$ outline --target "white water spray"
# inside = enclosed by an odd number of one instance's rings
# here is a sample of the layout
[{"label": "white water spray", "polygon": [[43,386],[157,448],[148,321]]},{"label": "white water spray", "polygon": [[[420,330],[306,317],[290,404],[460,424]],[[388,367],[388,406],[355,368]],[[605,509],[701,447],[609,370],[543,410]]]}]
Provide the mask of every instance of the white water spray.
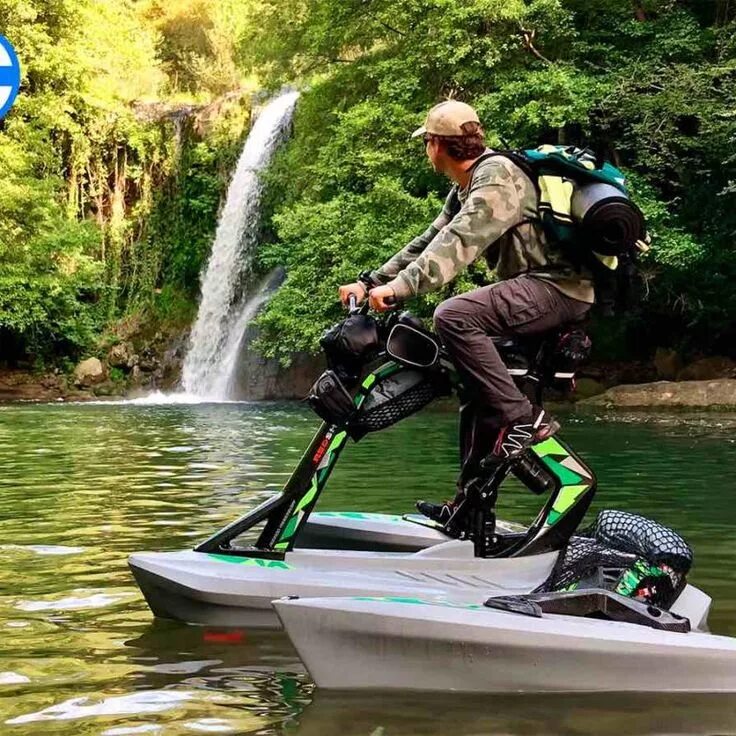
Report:
[{"label": "white water spray", "polygon": [[268,284],[263,285],[247,299],[243,297],[243,276],[248,273],[257,240],[262,189],[259,174],[269,163],[276,149],[286,136],[298,95],[295,91],[275,98],[262,110],[247,139],[228,190],[227,198],[217,228],[211,254],[202,283],[202,294],[198,314],[190,336],[190,348],[183,365],[182,384],[186,394],[217,401],[228,399],[244,330],[270,291]]}]

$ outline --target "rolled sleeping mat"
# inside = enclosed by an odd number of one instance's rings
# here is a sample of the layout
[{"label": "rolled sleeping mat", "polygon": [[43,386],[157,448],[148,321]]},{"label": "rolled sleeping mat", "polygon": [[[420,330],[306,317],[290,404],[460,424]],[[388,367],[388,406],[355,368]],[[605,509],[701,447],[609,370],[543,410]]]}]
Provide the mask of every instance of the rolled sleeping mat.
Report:
[{"label": "rolled sleeping mat", "polygon": [[578,222],[581,236],[594,252],[607,256],[619,256],[632,249],[637,241],[645,237],[646,229],[644,217],[639,208],[619,189],[612,185],[604,183],[590,183],[577,187],[573,195],[571,205],[571,213],[574,220]]}]

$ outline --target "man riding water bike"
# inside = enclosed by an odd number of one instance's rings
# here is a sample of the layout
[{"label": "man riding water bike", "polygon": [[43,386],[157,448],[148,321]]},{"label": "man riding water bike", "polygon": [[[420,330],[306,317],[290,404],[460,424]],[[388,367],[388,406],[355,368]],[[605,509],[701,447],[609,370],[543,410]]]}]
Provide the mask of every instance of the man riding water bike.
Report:
[{"label": "man riding water bike", "polygon": [[559,250],[548,243],[538,216],[538,193],[534,183],[524,171],[510,159],[485,147],[484,133],[474,108],[453,99],[434,106],[429,112],[425,122],[411,137],[422,136],[431,166],[455,182],[440,214],[423,234],[413,240],[377,270],[363,274],[357,282],[339,287],[340,300],[347,305],[351,294],[380,312],[391,308],[393,302],[441,289],[477,258],[484,256],[500,281],[443,301],[434,312],[434,327],[461,376],[466,390],[460,412],[461,471],[455,500],[442,504],[418,502],[419,511],[442,524],[449,520],[463,497],[467,483],[481,474],[481,465],[499,462],[552,435],[560,425],[541,407],[534,406],[517,388],[489,336],[538,335],[583,318],[594,301],[593,275],[569,262]]}]

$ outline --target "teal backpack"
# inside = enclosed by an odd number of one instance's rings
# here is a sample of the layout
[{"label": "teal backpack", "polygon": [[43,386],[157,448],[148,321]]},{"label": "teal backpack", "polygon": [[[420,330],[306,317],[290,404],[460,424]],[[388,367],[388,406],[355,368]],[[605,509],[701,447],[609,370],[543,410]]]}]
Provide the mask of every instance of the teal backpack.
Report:
[{"label": "teal backpack", "polygon": [[639,254],[647,250],[649,240],[643,213],[629,197],[623,172],[608,162],[598,160],[592,151],[571,146],[544,145],[534,149],[498,151],[484,155],[481,159],[499,155],[508,158],[525,172],[536,186],[539,196],[539,216],[549,243],[563,250],[567,258],[578,267],[585,267],[593,273],[598,311],[604,314],[613,314],[630,308],[638,274],[635,264]]}]

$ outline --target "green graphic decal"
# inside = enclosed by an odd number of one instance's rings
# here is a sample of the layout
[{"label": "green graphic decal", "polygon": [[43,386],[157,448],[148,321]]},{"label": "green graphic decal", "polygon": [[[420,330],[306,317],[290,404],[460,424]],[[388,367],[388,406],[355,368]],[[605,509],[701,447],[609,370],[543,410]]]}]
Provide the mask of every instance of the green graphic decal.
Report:
[{"label": "green graphic decal", "polygon": [[[318,497],[321,492],[348,437],[347,431],[343,430],[335,434],[320,461],[309,482],[309,486],[304,495],[299,498],[293,508],[292,515],[284,526],[277,542],[273,545],[274,549],[284,551],[288,549],[311,507],[315,504]],[[353,400],[355,407],[359,410],[370,394],[372,389],[378,381],[394,374],[403,368],[398,364],[390,360],[365,378],[360,389]],[[357,517],[351,518],[372,518],[367,516]]]},{"label": "green graphic decal", "polygon": [[313,475],[309,488],[305,494],[299,499],[289,520],[286,524],[274,548],[278,550],[287,550],[302,518],[304,510],[313,503],[324,485],[331,471],[339,451],[347,440],[347,434],[344,430],[333,437],[325,453],[323,461]]},{"label": "green graphic decal", "polygon": [[632,597],[644,579],[648,577],[663,577],[668,576],[667,572],[659,566],[651,565],[643,560],[637,560],[632,567],[628,568],[622,575],[614,591],[627,597]]},{"label": "green graphic decal", "polygon": [[318,490],[317,474],[316,473],[312,480],[310,487],[305,495],[301,498],[296,507],[295,511],[298,512],[308,505],[313,499],[316,495]]},{"label": "green graphic decal", "polygon": [[547,523],[551,525],[555,523],[561,516],[573,506],[579,497],[589,489],[589,485],[578,485],[574,486],[570,485],[562,488],[548,516]]},{"label": "green graphic decal", "polygon": [[208,557],[218,561],[236,564],[262,567],[265,568],[288,569],[293,569],[293,566],[286,563],[280,560],[272,560],[259,558],[241,557],[232,555],[208,554]]},{"label": "green graphic decal", "polygon": [[328,449],[328,452],[333,452],[338,449],[339,446],[343,443],[347,436],[347,433],[344,431],[337,433],[333,439]]},{"label": "green graphic decal", "polygon": [[562,485],[565,486],[575,484],[579,484],[583,479],[582,477],[571,470],[562,465],[550,455],[544,457],[543,461],[550,471],[559,478]]},{"label": "green graphic decal", "polygon": [[377,377],[383,378],[387,377],[401,370],[401,366],[393,361],[390,361],[380,367],[374,372]]},{"label": "green graphic decal", "polygon": [[564,457],[568,456],[568,452],[560,444],[554,437],[552,437],[544,441],[533,446],[532,449],[538,457],[543,458],[551,454],[560,455]]},{"label": "green graphic decal", "polygon": [[382,521],[394,523],[403,521],[400,515],[365,512],[314,512],[312,515],[313,518],[338,518],[358,520],[369,520]]},{"label": "green graphic decal", "polygon": [[376,375],[374,373],[370,373],[365,379],[362,384],[363,389],[368,389],[375,383],[376,379]]},{"label": "green graphic decal", "polygon": [[589,470],[566,449],[558,440],[553,437],[533,446],[532,450],[542,461],[547,468],[558,480],[560,488],[545,521],[545,526],[551,526],[558,522],[591,488],[593,481],[592,475]]},{"label": "green graphic decal", "polygon": [[282,534],[283,537],[288,538],[293,534],[296,528],[298,519],[297,515],[293,515],[289,520],[286,525]]},{"label": "green graphic decal", "polygon": [[351,600],[373,602],[382,602],[403,604],[416,605],[426,605],[467,610],[483,610],[484,606],[477,604],[469,604],[455,603],[447,601],[435,601],[417,598],[394,596],[382,597],[360,596],[354,596]]}]

